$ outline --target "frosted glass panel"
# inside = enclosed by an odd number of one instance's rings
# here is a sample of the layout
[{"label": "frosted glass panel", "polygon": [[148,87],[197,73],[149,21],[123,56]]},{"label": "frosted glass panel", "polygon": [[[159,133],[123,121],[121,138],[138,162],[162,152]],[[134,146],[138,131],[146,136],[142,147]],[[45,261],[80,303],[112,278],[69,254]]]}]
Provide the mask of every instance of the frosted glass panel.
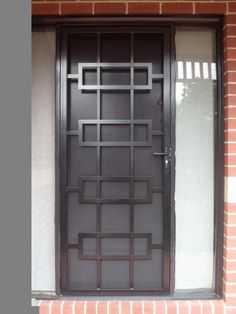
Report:
[{"label": "frosted glass panel", "polygon": [[176,92],[176,180],[175,197],[176,219],[176,268],[175,289],[211,289],[213,282],[213,239],[214,217],[213,187],[214,179],[214,141],[213,137],[214,121],[214,108],[216,88],[215,45],[215,32],[207,28],[188,29],[178,28],[176,34],[176,69],[177,73]]},{"label": "frosted glass panel", "polygon": [[55,291],[55,245],[54,241],[55,237],[55,223],[54,219],[55,211],[55,202],[54,198],[55,192],[55,179],[54,175],[55,163],[54,161],[55,149],[54,145],[55,141],[55,136],[54,132],[55,126],[54,120],[55,112],[55,99],[54,95],[55,85],[55,45],[56,41],[54,28],[37,28],[37,31],[32,31],[32,129],[32,136],[31,140],[32,150],[32,243],[32,291]]}]

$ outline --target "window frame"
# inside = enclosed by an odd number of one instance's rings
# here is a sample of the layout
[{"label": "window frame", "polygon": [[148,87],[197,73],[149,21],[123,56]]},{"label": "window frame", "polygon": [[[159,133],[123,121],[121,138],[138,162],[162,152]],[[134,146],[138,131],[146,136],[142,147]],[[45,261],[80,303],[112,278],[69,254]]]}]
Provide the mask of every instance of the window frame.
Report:
[{"label": "window frame", "polygon": [[[222,297],[223,248],[223,212],[224,200],[223,181],[224,177],[223,173],[224,165],[224,117],[223,94],[223,48],[222,50],[223,38],[222,34],[223,26],[223,20],[221,16],[213,16],[215,17],[203,16],[191,17],[179,16],[167,16],[155,18],[125,17],[114,18],[104,17],[97,18],[57,17],[33,17],[33,30],[45,26],[54,26],[56,29],[56,49],[55,72],[55,113],[56,123],[55,142],[56,146],[55,151],[55,185],[56,190],[55,197],[55,257],[56,281],[56,299],[65,298],[66,294],[61,295],[60,259],[61,261],[60,244],[60,159],[61,154],[60,143],[60,95],[61,91],[60,84],[60,65],[61,27],[67,25],[74,25],[78,26],[87,24],[90,26],[127,24],[127,26],[137,23],[150,26],[169,26],[171,30],[171,113],[173,116],[171,119],[171,147],[175,152],[175,84],[176,80],[175,65],[175,40],[174,36],[176,27],[211,27],[215,29],[216,33],[216,44],[217,82],[217,100],[215,106],[216,117],[214,128],[214,146],[215,153],[214,168],[215,172],[214,185],[214,272],[215,276],[213,292],[197,290],[186,290],[174,291],[175,281],[175,210],[174,205],[175,183],[175,158],[172,158],[170,198],[171,209],[170,236],[170,293],[167,295],[155,295],[156,299],[218,299]],[[84,294],[87,296],[92,296],[92,294]],[[97,298],[102,294],[96,294]]]}]

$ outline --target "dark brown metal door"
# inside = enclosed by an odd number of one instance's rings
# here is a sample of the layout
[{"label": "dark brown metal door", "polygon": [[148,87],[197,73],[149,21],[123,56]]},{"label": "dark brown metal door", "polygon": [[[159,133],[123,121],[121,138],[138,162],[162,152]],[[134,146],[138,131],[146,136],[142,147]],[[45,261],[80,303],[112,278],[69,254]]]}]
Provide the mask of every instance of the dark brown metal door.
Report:
[{"label": "dark brown metal door", "polygon": [[170,150],[170,43],[169,28],[145,27],[119,27],[112,26],[95,28],[82,27],[78,28],[74,27],[62,29],[61,45],[61,275],[62,293],[81,294],[114,294],[167,293],[169,289],[169,202]]}]

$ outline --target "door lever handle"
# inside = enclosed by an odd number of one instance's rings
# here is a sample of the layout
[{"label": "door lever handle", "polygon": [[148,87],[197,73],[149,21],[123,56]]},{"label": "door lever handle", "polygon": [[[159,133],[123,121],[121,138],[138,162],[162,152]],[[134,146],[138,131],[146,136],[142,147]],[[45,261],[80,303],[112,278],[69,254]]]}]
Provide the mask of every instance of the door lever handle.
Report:
[{"label": "door lever handle", "polygon": [[163,153],[163,152],[158,153],[156,152],[151,153],[154,155],[152,156],[160,156],[167,155],[170,153],[166,152]]},{"label": "door lever handle", "polygon": [[171,147],[170,147],[166,145],[165,147],[165,151],[163,152],[154,152],[151,154],[155,157],[156,156],[165,156],[164,161],[166,170],[168,167],[169,163],[171,160]]}]

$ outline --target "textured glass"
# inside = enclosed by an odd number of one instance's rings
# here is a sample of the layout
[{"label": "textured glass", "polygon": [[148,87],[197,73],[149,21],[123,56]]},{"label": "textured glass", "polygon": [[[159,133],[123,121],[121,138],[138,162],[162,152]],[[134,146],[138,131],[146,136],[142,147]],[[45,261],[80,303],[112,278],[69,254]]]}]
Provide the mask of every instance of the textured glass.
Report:
[{"label": "textured glass", "polygon": [[213,187],[214,183],[214,140],[213,136],[214,126],[214,106],[216,99],[215,45],[215,32],[207,28],[178,28],[176,34],[176,69],[177,73],[176,92],[176,181],[175,198],[176,220],[176,272],[175,285],[176,289],[210,289],[213,284],[213,261],[214,221]]},{"label": "textured glass", "polygon": [[31,140],[32,150],[32,245],[32,291],[55,291],[55,227],[54,215],[55,203],[55,179],[54,174],[55,164],[54,160],[55,156],[55,136],[54,132],[55,126],[54,124],[55,108],[55,29],[54,28],[39,28],[32,32],[32,134]]}]

